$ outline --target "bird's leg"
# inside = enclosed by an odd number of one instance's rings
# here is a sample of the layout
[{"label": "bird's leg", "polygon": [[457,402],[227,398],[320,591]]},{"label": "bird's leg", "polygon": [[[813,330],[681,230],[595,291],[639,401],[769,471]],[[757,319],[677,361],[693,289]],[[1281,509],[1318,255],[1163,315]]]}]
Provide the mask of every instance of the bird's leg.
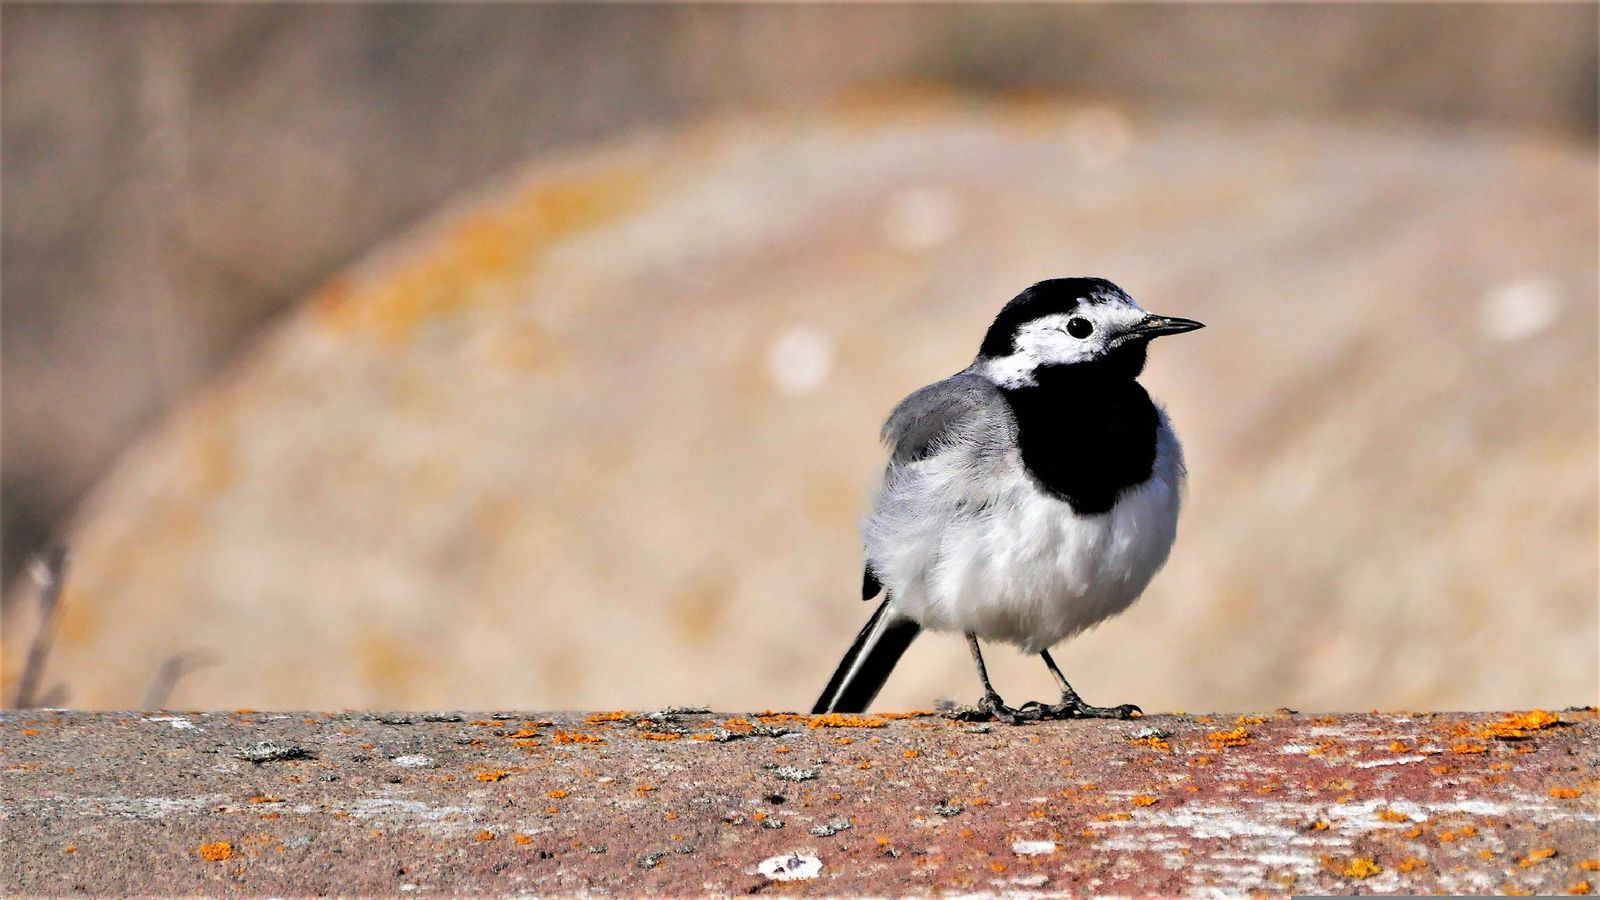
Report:
[{"label": "bird's leg", "polygon": [[1115,707],[1098,707],[1087,704],[1070,685],[1047,650],[1042,650],[1040,655],[1061,688],[1061,700],[1057,705],[1046,706],[1032,700],[1025,704],[1017,711],[1025,715],[1030,713],[1045,719],[1110,718],[1115,719],[1126,719],[1143,714],[1137,705],[1127,704]]},{"label": "bird's leg", "polygon": [[991,684],[975,634],[968,632],[966,636],[970,650],[984,688],[985,693],[977,708],[977,713],[989,716],[1008,724],[1020,724],[1025,721],[1040,718],[1038,713],[1029,715],[1005,705],[1003,700]]}]

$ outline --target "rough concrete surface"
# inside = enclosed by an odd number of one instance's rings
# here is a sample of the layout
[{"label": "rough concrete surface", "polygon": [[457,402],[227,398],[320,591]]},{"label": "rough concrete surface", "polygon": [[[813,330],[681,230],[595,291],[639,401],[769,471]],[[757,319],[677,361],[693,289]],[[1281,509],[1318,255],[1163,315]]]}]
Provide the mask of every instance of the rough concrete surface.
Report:
[{"label": "rough concrete surface", "polygon": [[4,844],[0,888],[5,893],[631,893],[648,894],[1013,892],[1017,893],[1579,893],[1600,882],[1600,723],[1593,708],[1549,714],[1156,715],[1125,722],[1067,722],[1016,728],[955,722],[929,714],[822,717],[669,711],[658,713],[142,713],[18,712],[2,718]]}]

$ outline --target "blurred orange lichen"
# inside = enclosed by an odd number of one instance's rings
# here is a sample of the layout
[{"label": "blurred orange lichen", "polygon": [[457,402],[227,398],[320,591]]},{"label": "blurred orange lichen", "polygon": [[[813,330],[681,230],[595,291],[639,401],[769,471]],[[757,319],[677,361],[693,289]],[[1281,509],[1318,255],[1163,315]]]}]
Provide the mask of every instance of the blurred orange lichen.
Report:
[{"label": "blurred orange lichen", "polygon": [[1412,856],[1403,860],[1396,865],[1397,870],[1403,874],[1408,874],[1419,869],[1426,867],[1427,863],[1419,858]]},{"label": "blurred orange lichen", "polygon": [[1382,868],[1373,859],[1366,857],[1356,857],[1345,864],[1340,872],[1346,876],[1361,879],[1367,878],[1382,872]]},{"label": "blurred orange lichen", "polygon": [[1159,801],[1158,797],[1151,795],[1136,795],[1131,799],[1135,806],[1146,807],[1153,805]]},{"label": "blurred orange lichen", "polygon": [[1160,751],[1167,752],[1171,752],[1171,744],[1159,735],[1151,735],[1149,736],[1129,739],[1129,743],[1133,745],[1138,745],[1147,746]]},{"label": "blurred orange lichen", "polygon": [[1582,788],[1574,788],[1557,786],[1549,788],[1549,796],[1553,798],[1562,799],[1573,799],[1582,796],[1583,792]]},{"label": "blurred orange lichen", "polygon": [[808,728],[884,728],[887,724],[884,719],[876,717],[837,713],[829,713],[809,717]]},{"label": "blurred orange lichen", "polygon": [[546,796],[551,799],[562,799],[568,796],[570,792],[564,789],[555,789],[547,792]]},{"label": "blurred orange lichen", "polygon": [[551,736],[555,743],[562,744],[589,744],[606,742],[604,737],[579,733],[571,733],[558,730]]},{"label": "blurred orange lichen", "polygon": [[586,721],[590,724],[598,725],[604,723],[618,721],[629,717],[631,713],[627,711],[618,710],[620,711],[603,712],[595,713],[588,716]]},{"label": "blurred orange lichen", "polygon": [[477,780],[481,782],[497,782],[505,778],[510,773],[506,770],[502,769],[495,769],[493,770],[486,770],[478,772],[476,776]]},{"label": "blurred orange lichen", "polygon": [[1586,880],[1581,880],[1567,887],[1566,892],[1571,895],[1586,895],[1590,894],[1592,889],[1590,883]]},{"label": "blurred orange lichen", "polygon": [[1590,858],[1582,860],[1577,863],[1577,867],[1582,870],[1589,871],[1600,871],[1600,858]]},{"label": "blurred orange lichen", "polygon": [[1459,754],[1482,754],[1488,752],[1488,745],[1469,743],[1471,742],[1462,742],[1452,745],[1450,748],[1451,752]]},{"label": "blurred orange lichen", "polygon": [[902,757],[908,759],[912,759],[917,758],[921,755],[919,750],[910,749],[903,752]]},{"label": "blurred orange lichen", "polygon": [[1216,748],[1245,746],[1250,743],[1250,734],[1243,726],[1234,729],[1223,731],[1215,731],[1207,733],[1207,740]]},{"label": "blurred orange lichen", "polygon": [[495,834],[491,831],[486,829],[478,832],[473,838],[477,841],[491,841],[495,839]]},{"label": "blurred orange lichen", "polygon": [[658,741],[671,741],[681,739],[684,734],[676,732],[661,732],[641,731],[636,733],[636,736],[642,739]]},{"label": "blurred orange lichen", "polygon": [[1388,822],[1411,822],[1410,815],[1390,809],[1382,809],[1377,812],[1377,816],[1380,820]]},{"label": "blurred orange lichen", "polygon": [[1519,860],[1519,866],[1527,868],[1538,864],[1557,855],[1557,849],[1547,847],[1532,850],[1528,853],[1526,858]]},{"label": "blurred orange lichen", "polygon": [[201,844],[197,849],[198,855],[203,859],[209,861],[223,861],[232,858],[234,852],[232,843],[225,841],[214,842]]},{"label": "blurred orange lichen", "polygon": [[522,833],[516,833],[512,835],[512,839],[517,843],[523,845],[527,845],[533,843],[533,838],[529,835]]}]

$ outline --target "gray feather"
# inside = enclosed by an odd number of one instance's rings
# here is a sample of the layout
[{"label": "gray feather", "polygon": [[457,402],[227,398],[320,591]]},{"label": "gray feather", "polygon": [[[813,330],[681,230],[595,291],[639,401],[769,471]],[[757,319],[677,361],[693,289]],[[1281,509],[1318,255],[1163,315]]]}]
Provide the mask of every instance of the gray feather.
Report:
[{"label": "gray feather", "polygon": [[[1000,439],[1010,434],[1014,426],[1009,408],[994,382],[968,370],[915,391],[896,406],[883,426],[882,438],[892,448],[891,464],[902,464],[924,459],[956,440],[972,436],[975,431],[992,435],[992,439]],[[992,431],[979,427],[990,422],[1002,426]]]}]

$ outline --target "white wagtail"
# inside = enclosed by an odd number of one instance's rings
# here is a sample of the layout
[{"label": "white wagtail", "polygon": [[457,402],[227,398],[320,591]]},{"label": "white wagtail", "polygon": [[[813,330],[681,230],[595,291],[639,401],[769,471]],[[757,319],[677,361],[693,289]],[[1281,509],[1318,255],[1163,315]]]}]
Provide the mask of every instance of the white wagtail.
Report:
[{"label": "white wagtail", "polygon": [[[1137,382],[1151,338],[1203,328],[1199,321],[1148,314],[1115,284],[1095,277],[1039,281],[1008,302],[990,326],[975,361],[962,372],[912,393],[891,412],[882,433],[892,452],[873,511],[863,525],[865,560],[862,597],[882,601],[845,656],[813,709],[815,713],[864,711],[921,629],[965,634],[985,692],[977,711],[1011,723],[1044,718],[1127,717],[1140,712],[1134,704],[1097,708],[1082,701],[1057,667],[1048,648],[1128,608],[1163,565],[1173,544],[1185,471],[1180,444],[1164,413]],[[1007,707],[988,679],[978,639],[1010,643],[1041,657],[1061,687],[1061,702]]]}]

